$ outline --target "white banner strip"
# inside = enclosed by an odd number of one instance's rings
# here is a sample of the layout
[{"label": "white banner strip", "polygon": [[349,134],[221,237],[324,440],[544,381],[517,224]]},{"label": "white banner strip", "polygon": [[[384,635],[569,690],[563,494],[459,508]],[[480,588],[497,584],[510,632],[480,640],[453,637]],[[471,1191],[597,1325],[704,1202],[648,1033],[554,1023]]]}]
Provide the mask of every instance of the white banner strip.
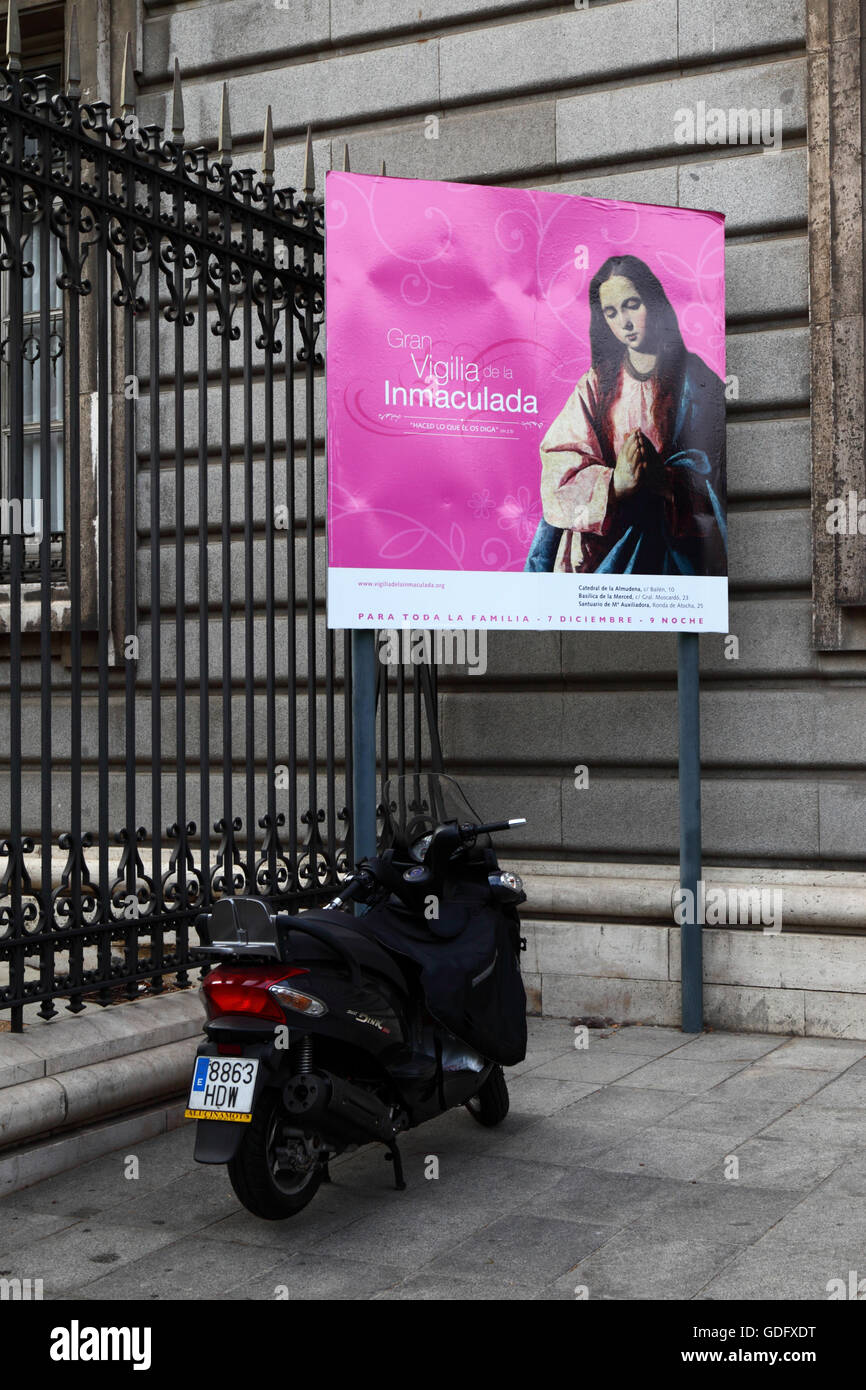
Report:
[{"label": "white banner strip", "polygon": [[427,628],[529,630],[570,629],[599,631],[728,632],[728,580],[724,577],[607,575],[329,568],[327,617],[330,628],[382,628],[408,625]]}]

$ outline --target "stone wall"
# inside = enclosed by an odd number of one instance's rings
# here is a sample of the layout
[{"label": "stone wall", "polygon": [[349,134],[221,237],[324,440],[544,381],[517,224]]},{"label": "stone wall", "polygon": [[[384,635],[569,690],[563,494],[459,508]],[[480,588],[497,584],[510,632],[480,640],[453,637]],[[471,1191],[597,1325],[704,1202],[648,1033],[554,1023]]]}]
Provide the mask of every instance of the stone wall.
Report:
[{"label": "stone wall", "polygon": [[[490,182],[721,210],[728,220],[728,367],[740,386],[729,415],[731,631],[739,640],[739,659],[726,660],[722,636],[703,638],[704,849],[709,863],[855,868],[860,860],[864,803],[863,657],[859,653],[820,654],[811,645],[806,0],[592,0],[583,8],[522,0],[250,0],[149,4],[144,0],[136,39],[140,76],[139,117],[169,124],[170,76],[175,54],[183,71],[187,142],[214,145],[221,85],[228,82],[236,163],[257,168],[266,103],[273,107],[278,185],[300,182],[306,125],[311,122],[318,182],[349,141],[353,170],[409,177]],[[519,855],[631,863],[671,861],[677,846],[675,643],[673,635],[491,634],[486,675],[442,675],[442,729],[448,765],[491,814],[525,814],[529,823],[511,842]],[[693,146],[676,143],[674,112],[701,101],[709,105],[779,109],[785,122],[782,148]],[[188,579],[194,585],[198,488],[195,465],[196,405],[193,386],[186,399]],[[139,816],[147,824],[150,625],[145,613],[142,628]],[[162,581],[162,665],[167,683],[174,679],[173,558],[166,548]],[[148,600],[150,480],[144,452],[139,483],[139,599]],[[119,689],[111,726],[113,826],[122,824],[123,699]],[[187,657],[190,757],[197,748],[197,595],[193,590]],[[58,831],[63,829],[63,695],[57,714]],[[212,751],[221,748],[220,669],[212,668]],[[32,749],[25,791],[26,816],[34,830],[39,772]],[[167,534],[173,524],[173,472],[160,478],[160,511]],[[173,447],[171,391],[167,388],[161,414],[166,465]],[[85,821],[93,819],[96,772],[91,762],[85,779]],[[96,745],[96,705],[85,710],[84,738],[91,757]],[[172,695],[165,691],[165,757],[172,758]],[[38,702],[38,665],[25,666],[25,698]],[[237,436],[233,469],[241,498],[243,443]],[[209,428],[218,428],[218,379],[215,375]],[[324,449],[321,380],[317,404],[318,449]],[[574,788],[576,764],[589,768],[589,787]],[[209,602],[218,623],[218,565]],[[168,766],[163,805],[171,808],[174,787]],[[236,724],[243,725],[243,690],[234,696]],[[237,660],[242,671],[242,613],[238,608]],[[58,661],[58,690],[69,677]],[[317,544],[323,548],[322,497]],[[233,521],[242,540],[240,507]]]}]

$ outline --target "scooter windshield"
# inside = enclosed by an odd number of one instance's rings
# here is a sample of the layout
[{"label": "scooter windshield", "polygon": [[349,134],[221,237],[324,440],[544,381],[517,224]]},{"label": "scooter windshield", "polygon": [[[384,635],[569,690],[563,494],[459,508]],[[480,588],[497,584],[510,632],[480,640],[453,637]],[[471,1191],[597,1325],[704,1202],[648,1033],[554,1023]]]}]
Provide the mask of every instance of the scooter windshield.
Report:
[{"label": "scooter windshield", "polygon": [[[441,824],[454,820],[461,824],[481,824],[484,820],[469,804],[456,781],[446,775],[429,773],[409,775],[388,779],[384,789],[385,821],[383,833],[383,848],[393,848],[410,853]],[[483,847],[490,846],[489,835],[480,835],[476,843]]]}]

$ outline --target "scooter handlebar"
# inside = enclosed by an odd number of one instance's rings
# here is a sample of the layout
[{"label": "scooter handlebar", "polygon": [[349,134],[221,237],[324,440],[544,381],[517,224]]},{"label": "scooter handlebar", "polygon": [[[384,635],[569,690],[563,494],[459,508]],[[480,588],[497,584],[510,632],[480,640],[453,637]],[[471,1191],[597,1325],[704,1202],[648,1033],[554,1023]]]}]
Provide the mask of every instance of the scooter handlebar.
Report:
[{"label": "scooter handlebar", "polygon": [[526,818],[521,817],[478,825],[461,825],[461,832],[470,838],[474,838],[483,833],[493,833],[520,825],[526,824]]},{"label": "scooter handlebar", "polygon": [[326,908],[340,908],[366,895],[376,884],[376,879],[367,869],[361,869],[346,885],[338,896],[328,902]]},{"label": "scooter handlebar", "polygon": [[[380,886],[377,876],[367,867],[361,867],[353,878],[347,883],[339,894],[324,906],[328,909],[340,909],[346,907],[353,901],[365,898],[373,888]],[[468,824],[451,828],[449,833],[452,837],[456,833],[460,840],[472,844],[479,834],[492,833],[527,823],[525,818],[512,818],[504,821],[486,823],[478,825]],[[439,833],[443,833],[446,828],[441,826]]]}]

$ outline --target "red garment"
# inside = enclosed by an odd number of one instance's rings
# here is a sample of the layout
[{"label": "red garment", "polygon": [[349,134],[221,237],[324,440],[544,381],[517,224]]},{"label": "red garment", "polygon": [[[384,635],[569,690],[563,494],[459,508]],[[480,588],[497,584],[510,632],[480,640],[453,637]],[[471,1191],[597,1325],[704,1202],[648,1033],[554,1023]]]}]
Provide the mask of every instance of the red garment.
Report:
[{"label": "red garment", "polygon": [[[545,435],[540,446],[542,464],[541,495],[545,521],[563,530],[553,572],[593,572],[622,534],[640,501],[640,493],[619,501],[613,489],[613,466],[605,460],[599,436],[598,377],[592,368],[582,378]],[[663,457],[663,444],[653,420],[653,407],[657,385],[655,374],[642,381],[623,368],[620,376],[619,391],[611,407],[612,449],[616,458],[628,435],[638,427]],[[664,491],[666,518],[671,534],[679,536],[702,534],[696,512],[705,510],[703,503],[696,506],[687,469],[669,469]]]}]

